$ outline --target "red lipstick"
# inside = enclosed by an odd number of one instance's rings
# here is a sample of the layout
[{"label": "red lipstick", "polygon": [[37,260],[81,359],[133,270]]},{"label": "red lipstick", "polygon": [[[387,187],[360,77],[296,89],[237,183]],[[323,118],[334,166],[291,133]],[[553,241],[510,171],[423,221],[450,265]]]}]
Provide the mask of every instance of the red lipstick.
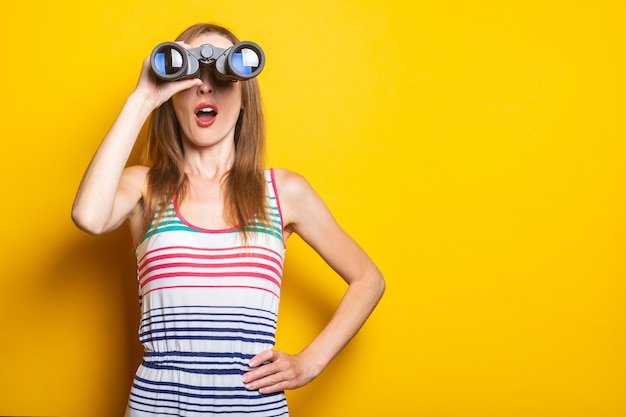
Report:
[{"label": "red lipstick", "polygon": [[212,104],[208,103],[200,103],[194,110],[196,123],[201,127],[208,127],[212,125],[216,120],[218,112],[216,106]]}]

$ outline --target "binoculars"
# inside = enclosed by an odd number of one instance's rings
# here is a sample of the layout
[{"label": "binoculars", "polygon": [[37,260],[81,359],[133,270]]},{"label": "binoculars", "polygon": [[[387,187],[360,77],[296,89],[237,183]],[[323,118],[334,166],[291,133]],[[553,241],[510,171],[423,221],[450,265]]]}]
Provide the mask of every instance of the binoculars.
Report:
[{"label": "binoculars", "polygon": [[216,79],[220,81],[236,81],[250,79],[257,76],[263,69],[265,62],[265,56],[263,50],[255,42],[243,41],[227,49],[220,48],[209,44],[205,44],[193,49],[186,49],[176,42],[165,42],[156,46],[152,52],[150,59],[152,71],[160,80],[171,81],[187,78],[199,77],[201,72],[201,65],[209,65]]}]

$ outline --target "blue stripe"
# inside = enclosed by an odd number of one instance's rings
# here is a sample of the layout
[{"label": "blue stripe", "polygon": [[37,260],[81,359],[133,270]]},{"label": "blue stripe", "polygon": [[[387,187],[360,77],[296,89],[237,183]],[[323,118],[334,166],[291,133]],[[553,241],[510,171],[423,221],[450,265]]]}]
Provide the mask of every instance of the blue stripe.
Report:
[{"label": "blue stripe", "polygon": [[251,354],[247,354],[227,352],[158,352],[144,352],[144,358],[143,365],[152,368],[179,365],[178,368],[183,369],[189,369],[194,366],[198,369],[207,369],[202,366],[222,366],[218,369],[224,370],[228,366],[232,370],[237,370],[237,373],[242,373],[249,370],[249,360],[255,355]]},{"label": "blue stripe", "polygon": [[248,354],[244,354],[240,352],[190,352],[172,351],[167,352],[144,352],[144,358],[160,357],[173,356],[183,357],[206,358],[233,358],[250,359],[256,355]]},{"label": "blue stripe", "polygon": [[[235,361],[237,360],[227,361],[209,361],[197,360],[197,361],[173,359],[163,359],[165,360],[144,361],[143,364],[150,364],[145,366],[151,367],[172,366],[175,364],[182,365],[177,368],[184,369],[193,369],[188,366],[184,367],[183,365],[192,365],[201,366],[210,365],[231,366],[231,370],[237,369],[247,371],[249,368],[247,360]],[[198,369],[208,369],[206,368],[195,368]],[[225,368],[218,368],[221,369],[227,369]]]},{"label": "blue stripe", "polygon": [[[260,396],[251,397],[250,399],[255,400],[267,399],[273,401],[256,403],[256,407],[270,406],[270,407],[278,405],[278,409],[286,404],[286,402],[282,397],[274,401],[274,396],[280,394],[274,394],[276,395]],[[159,400],[159,403],[174,403],[175,405],[180,404],[187,406],[208,406],[205,404],[197,403],[186,401],[169,400],[164,398]],[[236,407],[240,407],[251,406],[248,404],[211,404],[210,407],[220,408],[227,407],[231,408]],[[136,394],[132,394],[132,396],[143,400],[154,401],[153,398]],[[263,411],[270,411],[277,408],[270,408]],[[160,405],[160,407],[167,408],[167,405]],[[153,405],[148,403],[143,403],[143,405]],[[208,398],[207,396],[202,398]]]},{"label": "blue stripe", "polygon": [[[238,410],[212,410],[210,414],[250,414],[265,413],[282,409],[286,408],[286,403],[282,404],[277,407],[252,411]],[[171,415],[178,416],[181,414],[177,413],[157,412],[147,411],[134,407],[130,407],[133,409],[138,411],[147,412],[151,414],[166,415]],[[190,412],[196,412],[203,413],[208,412],[204,410],[200,411],[195,411],[191,409],[186,409],[179,407],[175,407],[163,405],[163,406],[156,405],[156,407],[163,408],[172,408],[175,410],[184,410]],[[142,405],[145,405],[150,407],[154,407],[155,405],[146,403],[142,403],[135,400],[131,398],[131,402]],[[280,414],[276,415],[272,415],[272,417],[279,417],[288,415],[288,411],[284,411]]]},{"label": "blue stripe", "polygon": [[256,322],[243,321],[233,320],[211,319],[177,319],[175,320],[155,320],[141,326],[140,328],[140,332],[143,327],[152,326],[164,325],[172,323],[233,323],[269,328],[272,333],[275,331],[276,325],[269,325]]},{"label": "blue stripe", "polygon": [[176,314],[203,315],[201,314],[210,315],[233,315],[257,318],[263,318],[270,319],[264,316],[241,313],[241,311],[258,312],[265,314],[272,317],[272,320],[276,321],[277,315],[276,313],[264,309],[241,306],[218,306],[196,305],[185,305],[183,306],[172,306],[156,307],[146,311],[143,315],[148,315],[153,318],[152,312],[159,310],[186,309],[193,310],[201,309],[208,310],[228,310],[228,313],[217,313],[209,312],[205,313],[199,312],[163,313],[166,314]]},{"label": "blue stripe", "polygon": [[[205,317],[220,317],[235,316],[248,318],[252,319],[257,320],[269,321],[274,328],[276,324],[276,318],[270,318],[257,315],[246,314],[236,313],[201,313],[203,312],[195,313],[186,313],[182,312],[180,313],[170,313],[156,314],[152,315],[148,318],[143,319],[142,321],[149,320],[153,318],[163,318],[176,316]],[[244,320],[240,321],[244,323],[255,324],[259,322],[255,321],[248,322]],[[197,320],[191,319],[188,321],[195,321]]]},{"label": "blue stripe", "polygon": [[[236,387],[202,386],[198,386],[187,384],[172,382],[153,381],[136,376],[135,381],[153,386],[171,388],[169,389],[162,389],[145,387],[133,382],[133,386],[144,391],[156,393],[182,395],[193,398],[231,399],[248,399],[257,397],[259,393],[255,391],[248,391],[244,386]],[[216,392],[233,393],[224,395],[186,392],[181,392],[180,389],[201,391],[202,392]]]},{"label": "blue stripe", "polygon": [[192,327],[169,327],[165,328],[161,328],[153,329],[140,333],[139,337],[162,333],[184,331],[182,332],[199,333],[207,333],[220,334],[224,333],[228,334],[233,333],[240,333],[248,335],[265,336],[274,337],[274,333],[255,330],[250,330],[238,328],[214,328]]},{"label": "blue stripe", "polygon": [[274,339],[261,339],[238,337],[220,337],[198,336],[177,336],[167,336],[147,338],[145,339],[140,338],[140,342],[144,343],[168,340],[190,340],[223,341],[239,341],[253,343],[274,344]]},{"label": "blue stripe", "polygon": [[158,370],[173,371],[183,371],[187,373],[210,375],[242,375],[247,371],[239,369],[224,369],[216,368],[212,369],[194,368],[184,368],[179,366],[167,365],[159,363],[151,362],[144,362],[142,365],[147,368]]}]

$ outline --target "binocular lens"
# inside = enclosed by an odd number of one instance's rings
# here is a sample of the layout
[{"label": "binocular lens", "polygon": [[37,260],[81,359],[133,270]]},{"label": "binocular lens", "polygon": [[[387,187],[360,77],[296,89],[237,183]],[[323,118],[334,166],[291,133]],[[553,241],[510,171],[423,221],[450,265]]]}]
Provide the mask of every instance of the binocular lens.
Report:
[{"label": "binocular lens", "polygon": [[260,63],[260,58],[254,50],[248,48],[244,48],[237,52],[233,53],[231,64],[232,64],[232,67],[236,73],[243,75],[253,74],[258,68]]},{"label": "binocular lens", "polygon": [[182,69],[183,65],[183,57],[181,53],[176,49],[172,48],[162,48],[159,52],[154,55],[154,68],[159,74],[164,75],[170,75],[174,74],[178,72]]}]

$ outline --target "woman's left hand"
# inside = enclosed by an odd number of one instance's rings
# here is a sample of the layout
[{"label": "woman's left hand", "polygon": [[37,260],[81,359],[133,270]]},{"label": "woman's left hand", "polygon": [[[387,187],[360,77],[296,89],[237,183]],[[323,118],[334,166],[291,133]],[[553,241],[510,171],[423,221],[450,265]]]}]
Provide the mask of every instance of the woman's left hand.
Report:
[{"label": "woman's left hand", "polygon": [[250,360],[249,364],[252,370],[243,375],[242,379],[245,385],[248,390],[257,390],[263,394],[268,394],[298,388],[308,383],[320,373],[315,371],[312,367],[308,365],[301,355],[292,355],[276,350],[267,350],[258,354]]}]

